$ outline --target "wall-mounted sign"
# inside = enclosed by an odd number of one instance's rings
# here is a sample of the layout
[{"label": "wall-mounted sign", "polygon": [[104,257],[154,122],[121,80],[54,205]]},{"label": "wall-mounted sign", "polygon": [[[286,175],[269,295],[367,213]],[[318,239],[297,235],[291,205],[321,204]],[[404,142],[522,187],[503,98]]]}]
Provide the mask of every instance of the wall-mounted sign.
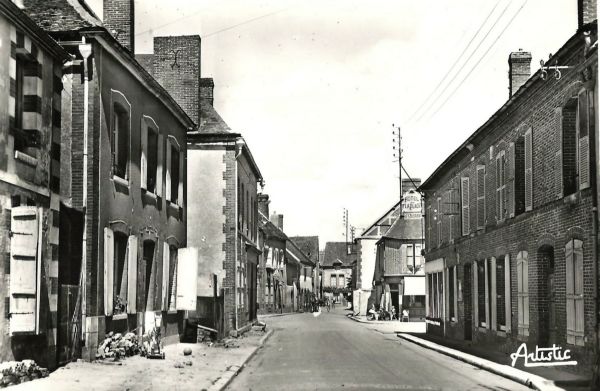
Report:
[{"label": "wall-mounted sign", "polygon": [[402,214],[405,219],[421,219],[423,214],[422,209],[422,204],[421,195],[416,191],[411,189],[404,194],[402,202]]}]

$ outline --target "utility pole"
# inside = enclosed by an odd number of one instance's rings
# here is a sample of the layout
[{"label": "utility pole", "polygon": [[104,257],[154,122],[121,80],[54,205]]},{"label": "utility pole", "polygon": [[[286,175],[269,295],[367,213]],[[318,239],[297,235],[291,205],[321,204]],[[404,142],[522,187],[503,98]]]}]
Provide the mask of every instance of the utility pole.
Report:
[{"label": "utility pole", "polygon": [[394,151],[393,156],[398,159],[399,167],[398,165],[399,173],[399,193],[400,207],[400,211],[402,211],[402,200],[403,196],[402,181],[402,152],[403,152],[401,144],[402,137],[401,136],[401,130],[400,126],[395,126],[395,124],[392,124],[393,132],[392,130],[393,138],[393,149]]},{"label": "utility pole", "polygon": [[343,208],[343,223],[345,227],[345,233],[344,233],[346,245],[348,244],[348,210],[345,208]]}]

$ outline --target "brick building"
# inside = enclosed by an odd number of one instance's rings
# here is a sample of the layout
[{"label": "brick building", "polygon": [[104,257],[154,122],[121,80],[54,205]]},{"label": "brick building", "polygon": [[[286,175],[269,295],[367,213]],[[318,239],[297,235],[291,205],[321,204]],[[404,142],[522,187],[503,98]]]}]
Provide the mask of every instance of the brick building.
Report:
[{"label": "brick building", "polygon": [[61,260],[59,265],[58,290],[65,298],[65,320],[82,319],[80,324],[68,324],[73,333],[62,335],[66,361],[77,355],[77,333],[83,333],[83,357],[95,358],[97,345],[108,331],[144,333],[154,327],[156,317],[161,319],[162,334],[166,342],[178,340],[184,314],[176,303],[176,275],[178,251],[186,246],[186,131],[195,124],[167,92],[134,58],[133,0],[108,0],[104,2],[104,25],[83,2],[68,0],[25,0],[25,11],[58,41],[73,57],[72,65],[66,71],[61,147],[61,199],[66,213],[60,224]]},{"label": "brick building", "polygon": [[159,82],[198,125],[198,129],[187,134],[188,158],[187,162],[189,187],[187,193],[191,201],[188,205],[188,245],[199,250],[196,310],[190,314],[190,320],[217,329],[221,336],[246,330],[256,318],[256,288],[257,268],[261,251],[258,245],[258,232],[257,187],[262,181],[262,175],[246,143],[241,134],[233,132],[213,107],[214,83],[211,78],[201,78],[201,39],[198,35],[184,36],[154,37],[154,53],[137,56]]},{"label": "brick building", "polygon": [[450,338],[473,341],[504,352],[512,352],[523,342],[544,347],[554,344],[571,350],[573,357],[585,367],[597,345],[597,295],[598,285],[595,150],[598,127],[597,96],[597,28],[595,12],[581,12],[586,9],[596,10],[596,1],[580,1],[580,28],[547,62],[567,67],[558,81],[551,68],[546,75],[540,69],[530,77],[531,54],[519,50],[509,56],[509,99],[497,112],[444,161],[421,187],[426,197],[426,230],[427,332]]},{"label": "brick building", "polygon": [[348,284],[354,276],[352,275],[353,263],[357,257],[355,245],[351,243],[341,242],[327,242],[325,247],[321,264],[321,274],[323,295],[330,297],[337,302],[345,302],[349,296],[350,290]]},{"label": "brick building", "polygon": [[60,201],[60,161],[62,66],[69,58],[68,54],[13,3],[5,0],[0,2],[0,64],[0,83],[7,92],[0,97],[0,256],[2,260],[0,292],[2,299],[0,303],[0,361],[31,359],[51,368],[57,367],[59,324],[58,292]]}]

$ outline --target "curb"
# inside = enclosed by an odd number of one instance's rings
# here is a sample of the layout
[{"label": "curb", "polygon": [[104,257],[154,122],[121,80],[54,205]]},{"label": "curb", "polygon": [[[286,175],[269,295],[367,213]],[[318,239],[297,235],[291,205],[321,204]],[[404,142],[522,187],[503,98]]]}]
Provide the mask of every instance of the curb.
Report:
[{"label": "curb", "polygon": [[269,329],[265,335],[260,339],[258,346],[254,348],[250,354],[246,357],[241,365],[234,365],[229,368],[225,372],[213,385],[208,388],[208,391],[221,391],[225,389],[231,382],[236,375],[240,373],[245,366],[252,358],[274,332],[273,329]]},{"label": "curb", "polygon": [[565,389],[556,386],[554,382],[537,375],[532,374],[506,365],[496,363],[476,356],[443,346],[414,336],[409,334],[401,333],[396,333],[399,338],[409,341],[421,346],[438,352],[467,363],[514,381],[536,390],[549,391],[556,391]]}]

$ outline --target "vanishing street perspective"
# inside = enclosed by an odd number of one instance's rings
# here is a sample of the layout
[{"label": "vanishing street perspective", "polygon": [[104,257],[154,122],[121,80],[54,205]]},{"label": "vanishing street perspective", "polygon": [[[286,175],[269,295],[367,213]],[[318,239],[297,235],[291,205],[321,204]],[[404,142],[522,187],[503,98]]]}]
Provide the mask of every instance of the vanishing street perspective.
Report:
[{"label": "vanishing street perspective", "polygon": [[0,123],[0,388],[23,390],[600,390],[600,131],[599,127],[597,0],[371,0],[0,0]]}]

